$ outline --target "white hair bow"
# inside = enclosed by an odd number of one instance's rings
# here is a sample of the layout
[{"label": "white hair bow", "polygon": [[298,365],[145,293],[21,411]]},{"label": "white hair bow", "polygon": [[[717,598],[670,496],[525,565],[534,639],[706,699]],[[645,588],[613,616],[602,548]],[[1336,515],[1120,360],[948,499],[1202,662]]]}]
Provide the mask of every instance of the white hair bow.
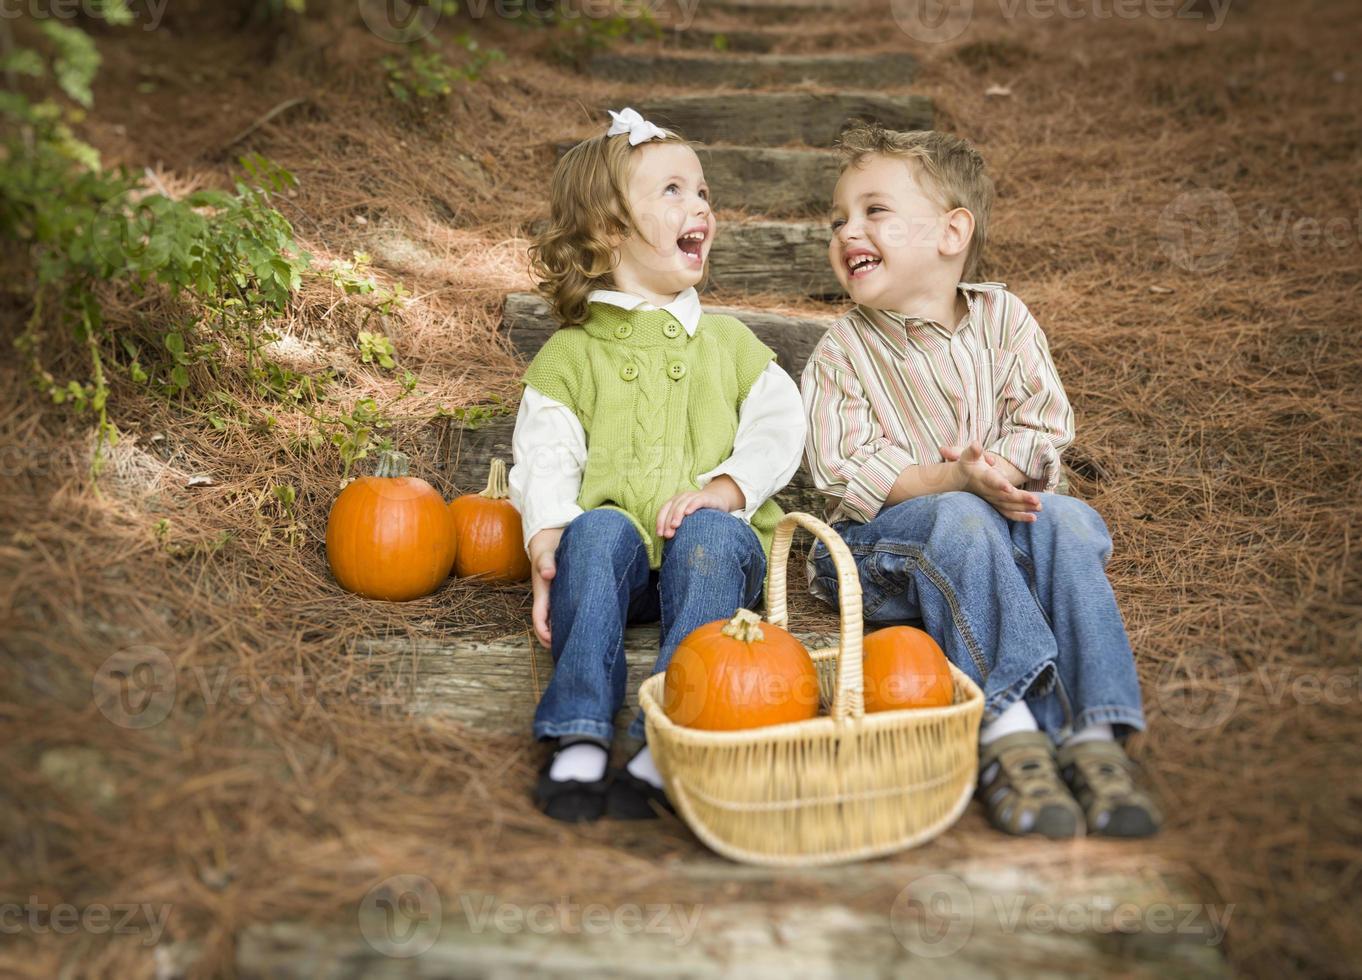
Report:
[{"label": "white hair bow", "polygon": [[634,146],[649,140],[667,138],[669,132],[646,120],[634,108],[625,108],[620,111],[608,110],[613,120],[606,136],[613,136],[628,133],[630,146]]}]

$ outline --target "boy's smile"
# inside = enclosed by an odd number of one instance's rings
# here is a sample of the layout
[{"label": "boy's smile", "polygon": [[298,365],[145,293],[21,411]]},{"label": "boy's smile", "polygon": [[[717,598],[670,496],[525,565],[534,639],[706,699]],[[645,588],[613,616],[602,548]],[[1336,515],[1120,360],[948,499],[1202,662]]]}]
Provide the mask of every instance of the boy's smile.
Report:
[{"label": "boy's smile", "polygon": [[851,279],[863,279],[879,268],[883,264],[880,256],[872,250],[863,246],[855,246],[844,250],[843,257]]}]

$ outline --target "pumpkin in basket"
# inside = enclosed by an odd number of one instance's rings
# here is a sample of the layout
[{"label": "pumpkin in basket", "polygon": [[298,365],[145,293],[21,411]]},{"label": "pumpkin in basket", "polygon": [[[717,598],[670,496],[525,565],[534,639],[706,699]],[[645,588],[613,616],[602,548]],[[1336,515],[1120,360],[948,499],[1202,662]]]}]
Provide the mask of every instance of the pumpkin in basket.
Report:
[{"label": "pumpkin in basket", "polygon": [[509,500],[508,478],[504,462],[498,458],[491,461],[487,486],[481,493],[460,495],[448,505],[453,520],[456,545],[454,571],[459,577],[478,576],[495,581],[518,582],[529,579],[530,567],[524,544],[521,517]]},{"label": "pumpkin in basket", "polygon": [[408,475],[409,459],[403,453],[388,451],[381,453],[374,474],[353,480],[339,495],[329,513],[326,534],[326,551],[329,565],[340,586],[369,598],[397,601],[411,600],[432,593],[447,576],[454,557],[451,520],[442,496],[424,480]]},{"label": "pumpkin in basket", "polygon": [[707,730],[737,730],[801,721],[816,717],[819,704],[818,672],[805,646],[788,631],[769,623],[763,623],[755,612],[740,608],[731,619],[711,622],[690,633],[677,648],[664,675],[663,708],[669,719],[678,725]]},{"label": "pumpkin in basket", "polygon": [[895,626],[876,631],[863,638],[863,670],[865,711],[872,712],[909,708],[951,706],[954,696],[954,686],[948,660],[935,640],[923,630],[907,626]]}]

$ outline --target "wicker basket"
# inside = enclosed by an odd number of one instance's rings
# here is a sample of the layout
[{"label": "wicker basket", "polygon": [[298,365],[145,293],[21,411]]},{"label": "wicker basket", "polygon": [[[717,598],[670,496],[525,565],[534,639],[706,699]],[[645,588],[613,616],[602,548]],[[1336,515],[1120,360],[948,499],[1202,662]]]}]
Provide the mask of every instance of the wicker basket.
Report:
[{"label": "wicker basket", "polygon": [[673,724],[662,709],[664,673],[645,680],[640,692],[649,745],[677,812],[706,845],[732,860],[770,866],[807,866],[865,859],[921,844],[947,829],[967,807],[975,785],[978,761],[977,740],[984,699],[979,687],[952,665],[955,698],[953,706],[865,713],[863,700],[861,591],[856,568],[846,545],[828,525],[805,513],[785,515],[775,531],[766,591],[769,622],[788,628],[786,580],[789,552],[795,528],[802,525],[826,545],[837,569],[840,595],[840,647],[812,651],[821,687],[820,716],[806,721],[738,731],[703,731]]}]

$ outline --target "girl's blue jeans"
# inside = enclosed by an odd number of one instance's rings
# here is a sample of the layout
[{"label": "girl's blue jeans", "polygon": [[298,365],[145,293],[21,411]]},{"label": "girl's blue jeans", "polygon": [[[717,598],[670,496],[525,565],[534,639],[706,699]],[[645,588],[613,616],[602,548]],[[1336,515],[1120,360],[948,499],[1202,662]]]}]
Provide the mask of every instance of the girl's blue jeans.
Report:
[{"label": "girl's blue jeans", "polygon": [[[739,607],[752,608],[760,600],[767,562],[761,543],[746,521],[713,508],[697,510],[684,518],[673,537],[665,542],[661,569],[651,572],[643,540],[631,521],[618,511],[597,508],[580,515],[566,527],[555,554],[556,572],[550,584],[550,621],[554,672],[537,708],[532,729],[537,739],[578,735],[609,742],[614,732],[614,718],[624,703],[628,684],[623,635],[627,624],[661,621],[661,644],[653,673],[665,670],[682,639],[704,623],[731,617]],[[644,719],[640,710],[631,723],[628,735],[644,739]]]},{"label": "girl's blue jeans", "polygon": [[[1145,728],[1140,691],[1132,652],[1105,568],[1113,547],[1105,523],[1095,510],[1075,497],[1041,493],[1042,509],[1034,523],[1008,521],[983,499],[966,491],[917,497],[885,508],[870,522],[839,521],[834,527],[847,544],[859,569],[866,628],[917,620],[942,646],[948,658],[979,685],[985,694],[985,724],[1020,699],[1025,699],[1042,730],[1059,741],[1074,730],[1096,723],[1111,723],[1119,735]],[[820,542],[811,553],[813,593],[836,603],[836,574],[826,548]]]}]

